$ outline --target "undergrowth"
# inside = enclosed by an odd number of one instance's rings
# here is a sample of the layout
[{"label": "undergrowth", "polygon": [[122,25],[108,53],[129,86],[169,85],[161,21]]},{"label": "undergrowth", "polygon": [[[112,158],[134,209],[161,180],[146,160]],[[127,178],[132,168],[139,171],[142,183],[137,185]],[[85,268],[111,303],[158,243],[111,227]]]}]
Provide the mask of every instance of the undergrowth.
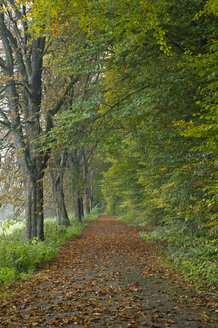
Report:
[{"label": "undergrowth", "polygon": [[[161,240],[163,241],[167,241],[168,247],[164,248],[165,264],[177,269],[184,277],[187,281],[191,281],[195,286],[198,291],[205,289],[210,292],[215,292],[217,285],[217,256],[218,248],[215,240],[211,240],[207,234],[206,229],[200,233],[194,232],[187,231],[187,225],[183,222],[173,222],[172,224],[168,224],[161,226],[153,226],[151,232],[140,232],[140,236],[146,240],[146,241],[153,242]],[[131,220],[131,216],[129,214],[126,216],[124,215],[119,218],[128,224],[134,222],[136,223],[145,225],[145,220],[143,224],[140,219]]]},{"label": "undergrowth", "polygon": [[119,215],[118,219],[124,222],[129,225],[134,225],[132,226],[137,225],[135,226],[140,225],[144,225],[145,223],[144,217],[142,213],[138,213],[132,212],[130,210],[130,212],[122,214],[123,215]]},{"label": "undergrowth", "polygon": [[56,219],[45,219],[45,241],[41,241],[34,239],[31,243],[26,240],[25,235],[25,223],[21,221],[18,222],[14,221],[6,221],[0,222],[0,287],[6,286],[11,284],[18,280],[25,280],[29,278],[37,268],[41,267],[52,260],[54,260],[58,255],[60,247],[69,240],[71,240],[80,235],[86,224],[85,222],[96,219],[98,214],[94,212],[86,217],[83,224],[71,219],[71,227],[58,226]]},{"label": "undergrowth", "polygon": [[217,279],[217,247],[214,241],[205,239],[205,236],[198,236],[192,233],[187,233],[183,224],[174,224],[173,226],[169,225],[161,227],[157,227],[151,232],[140,232],[141,237],[149,241],[165,240],[169,243],[166,251],[167,259],[166,263],[171,263],[182,273],[186,280],[193,282],[197,290],[201,290],[206,288],[212,292],[216,289]]}]

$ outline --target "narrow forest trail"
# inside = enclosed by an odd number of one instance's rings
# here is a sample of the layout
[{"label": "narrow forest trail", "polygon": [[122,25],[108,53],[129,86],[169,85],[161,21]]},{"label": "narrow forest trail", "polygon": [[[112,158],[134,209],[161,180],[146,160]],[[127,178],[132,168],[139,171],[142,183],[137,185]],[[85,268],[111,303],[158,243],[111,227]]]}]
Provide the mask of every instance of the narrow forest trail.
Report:
[{"label": "narrow forest trail", "polygon": [[102,216],[96,221],[90,222],[81,237],[66,244],[62,249],[59,259],[48,268],[39,270],[30,281],[22,285],[17,286],[15,297],[1,302],[0,309],[0,327],[55,327],[177,327],[216,327],[215,314],[212,307],[204,300],[196,298],[185,290],[182,284],[175,281],[168,270],[161,268],[155,255],[154,246],[149,244],[140,238],[136,228],[132,228],[110,216]]}]

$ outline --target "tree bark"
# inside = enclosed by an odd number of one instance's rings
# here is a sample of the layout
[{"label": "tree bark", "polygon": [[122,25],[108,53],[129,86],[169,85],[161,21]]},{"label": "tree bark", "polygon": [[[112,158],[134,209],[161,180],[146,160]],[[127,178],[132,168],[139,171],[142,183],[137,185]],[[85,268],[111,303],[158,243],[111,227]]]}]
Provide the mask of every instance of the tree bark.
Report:
[{"label": "tree bark", "polygon": [[74,197],[73,202],[73,211],[75,219],[79,222],[82,222],[82,218],[84,217],[84,210],[83,203],[83,199],[80,194],[78,194]]},{"label": "tree bark", "polygon": [[91,204],[89,194],[89,188],[86,188],[84,198],[84,215],[86,215],[90,214],[91,208]]},{"label": "tree bark", "polygon": [[72,173],[72,185],[73,189],[72,192],[74,196],[73,205],[74,211],[74,215],[78,221],[81,221],[83,216],[89,214],[91,210],[92,206],[92,192],[93,174],[91,164],[93,157],[93,149],[90,150],[84,146],[81,147],[71,152],[71,156],[70,157],[71,161]]},{"label": "tree bark", "polygon": [[83,169],[84,187],[84,203],[83,201],[84,207],[84,214],[87,215],[89,214],[92,208],[92,189],[93,177],[92,170],[90,166],[92,159],[92,155],[90,162],[88,158],[90,155],[85,147],[84,146],[82,150],[83,162]]},{"label": "tree bark", "polygon": [[59,225],[70,226],[70,223],[65,203],[64,188],[63,186],[64,182],[64,171],[66,164],[67,159],[67,155],[66,151],[62,151],[59,155],[53,158],[52,163],[50,166],[50,174],[52,186],[53,199],[55,204],[56,211],[56,215],[58,220]]},{"label": "tree bark", "polygon": [[56,210],[56,214],[58,221],[59,225],[70,226],[70,223],[66,208],[65,203],[63,188],[63,175],[59,175],[55,180],[53,187],[53,197],[55,202]]},{"label": "tree bark", "polygon": [[35,238],[35,237],[41,240],[44,240],[44,228],[43,205],[43,183],[41,179],[36,179],[36,175],[31,173],[24,178],[25,193],[25,205],[26,227],[26,234],[29,241]]},{"label": "tree bark", "polygon": [[78,216],[78,221],[81,222],[82,222],[82,218],[84,217],[83,202],[83,198],[79,196],[78,196],[77,200]]}]

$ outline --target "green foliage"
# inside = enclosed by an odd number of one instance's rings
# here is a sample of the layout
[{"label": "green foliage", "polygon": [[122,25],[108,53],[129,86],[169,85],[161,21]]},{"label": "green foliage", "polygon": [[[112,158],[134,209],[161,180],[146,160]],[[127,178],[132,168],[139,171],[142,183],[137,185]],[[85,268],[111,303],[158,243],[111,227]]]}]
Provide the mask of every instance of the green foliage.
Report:
[{"label": "green foliage", "polygon": [[87,223],[86,222],[94,221],[95,220],[101,215],[102,211],[99,205],[95,205],[97,206],[93,207],[90,213],[91,214],[86,215],[83,221],[83,222]]},{"label": "green foliage", "polygon": [[13,293],[0,293],[0,299],[11,298],[12,298],[17,294]]},{"label": "green foliage", "polygon": [[4,236],[4,237],[9,235],[12,234],[16,235],[21,233],[23,230],[25,226],[25,222],[23,220],[19,220],[15,218],[15,219],[1,221],[0,224],[0,236]]},{"label": "green foliage", "polygon": [[[46,220],[45,225],[45,232],[46,240],[43,242],[35,239],[30,243],[25,241],[24,232],[24,228],[18,229],[10,233],[5,232],[0,237],[0,286],[13,283],[17,280],[25,280],[38,268],[53,260],[57,257],[60,246],[67,242],[65,241],[71,240],[80,235],[81,232],[85,225],[74,221],[71,222],[71,226],[68,228],[58,225],[55,220]],[[10,225],[8,225],[6,230],[10,231]]]},{"label": "green foliage", "polygon": [[184,222],[174,222],[170,225],[168,225],[161,227],[153,227],[153,232],[140,232],[141,237],[150,242],[154,242],[159,240],[163,240],[168,242],[167,250],[165,247],[165,255],[167,256],[166,263],[168,265],[174,265],[183,275],[187,281],[193,282],[198,291],[206,288],[211,291],[215,291],[217,282],[217,256],[218,248],[215,240],[209,240],[205,232],[200,236],[196,234],[192,234],[188,231],[187,226]]},{"label": "green foliage", "polygon": [[217,75],[218,55],[217,28],[214,24],[218,14],[216,9],[218,1],[207,1],[203,11],[202,9],[195,17],[195,23],[199,25],[202,20],[208,22],[205,30],[208,36],[204,46],[204,52],[200,48],[195,54],[191,51],[187,52],[184,57],[187,62],[189,67],[194,70],[195,78],[198,88],[198,92],[195,96],[198,112],[193,115],[193,119],[189,121],[182,120],[174,123],[179,127],[179,133],[187,139],[192,138],[198,139],[198,144],[191,149],[192,154],[198,154],[199,158],[195,166],[196,175],[198,175],[198,189],[202,197],[196,201],[195,208],[200,213],[208,220],[204,223],[216,229],[217,222],[216,211],[216,191],[217,187],[216,180],[217,135],[217,107],[218,102],[217,94],[218,82]]},{"label": "green foliage", "polygon": [[76,221],[72,220],[71,221],[71,226],[67,227],[58,225],[55,219],[46,221],[45,222],[45,246],[49,248],[51,244],[51,247],[56,248],[60,246],[66,242],[67,241],[75,238],[79,236],[82,230],[84,229],[85,225]]},{"label": "green foliage", "polygon": [[18,279],[19,275],[19,273],[16,269],[7,267],[3,267],[1,268],[0,269],[0,286],[6,283],[6,281],[9,285],[10,284],[14,282]]},{"label": "green foliage", "polygon": [[[71,72],[80,79],[79,86],[75,88],[73,101],[68,111],[56,116],[55,127],[44,139],[43,151],[57,146],[66,148],[75,147],[85,143],[99,144],[97,151],[99,160],[103,162],[98,167],[100,173],[97,179],[100,188],[95,188],[101,202],[106,204],[106,212],[125,214],[123,218],[129,222],[151,222],[155,224],[166,224],[166,235],[171,245],[175,245],[176,249],[172,251],[186,272],[191,275],[196,284],[200,286],[200,274],[207,276],[209,286],[213,285],[212,273],[214,264],[208,264],[213,257],[213,241],[217,233],[216,206],[216,174],[215,161],[217,153],[217,128],[216,124],[217,96],[217,0],[151,1],[146,0],[138,1],[121,0],[85,1],[80,2],[72,0],[61,2],[36,0],[33,15],[39,27],[46,23],[47,33],[57,40],[65,31],[69,38],[66,55],[62,50],[53,64],[61,68],[56,73]],[[188,263],[194,255],[192,271],[188,271]],[[193,238],[197,247],[191,247],[189,242]],[[173,231],[172,222],[176,225],[176,235]],[[90,83],[84,83],[91,74]],[[94,82],[96,74],[99,78],[98,83]],[[170,233],[167,234],[170,225]]]},{"label": "green foliage", "polygon": [[143,226],[145,223],[145,219],[141,211],[137,213],[136,211],[127,211],[129,212],[119,215],[118,219],[122,221],[131,226],[131,225],[135,226],[134,225],[138,226],[141,225]]},{"label": "green foliage", "polygon": [[[36,243],[29,244],[24,242],[20,240],[13,241],[13,240],[6,239],[0,242],[0,247],[1,251],[0,262],[1,267],[5,266],[8,268],[15,269],[19,273],[25,272],[26,273],[31,273],[38,267],[54,257],[57,253],[56,249],[50,246],[46,245],[42,242],[37,241]],[[5,243],[7,240],[7,244]]]},{"label": "green foliage", "polygon": [[[169,15],[169,20],[164,25],[167,29],[166,39],[172,46],[173,57],[165,56],[150,39],[145,38],[143,43],[134,48],[130,42],[128,48],[121,54],[112,55],[105,80],[109,90],[106,94],[107,100],[112,108],[115,100],[118,106],[108,118],[107,124],[111,128],[106,145],[103,146],[103,156],[109,164],[109,169],[105,172],[102,187],[107,204],[107,210],[117,213],[128,212],[135,212],[135,216],[140,217],[140,213],[144,220],[159,223],[170,222],[172,218],[183,221],[191,233],[195,231],[200,235],[205,230],[212,241],[216,236],[216,173],[215,162],[217,151],[215,112],[217,107],[217,83],[216,74],[217,60],[216,23],[216,12],[207,8],[212,8],[213,1],[209,1],[204,9],[205,2],[197,0],[193,2],[187,1],[180,2],[170,1],[165,2]],[[126,40],[124,34],[122,41]]]}]

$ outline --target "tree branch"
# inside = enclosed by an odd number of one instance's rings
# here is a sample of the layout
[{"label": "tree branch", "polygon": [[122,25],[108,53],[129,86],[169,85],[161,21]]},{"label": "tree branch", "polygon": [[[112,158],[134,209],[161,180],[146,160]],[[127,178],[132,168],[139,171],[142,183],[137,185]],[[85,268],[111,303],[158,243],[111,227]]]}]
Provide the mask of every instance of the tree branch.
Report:
[{"label": "tree branch", "polygon": [[0,13],[0,37],[2,41],[6,56],[6,70],[9,76],[11,76],[13,73],[13,58],[11,46],[10,47],[9,41],[7,37],[7,32],[6,34],[7,29],[4,20],[4,13]]},{"label": "tree branch", "polygon": [[4,61],[0,56],[0,66],[5,72],[7,70],[6,65],[6,61]]},{"label": "tree branch", "polygon": [[76,79],[72,80],[66,88],[66,89],[62,97],[54,107],[53,109],[49,110],[47,115],[47,119],[46,134],[51,129],[53,125],[52,123],[52,119],[56,113],[60,110],[66,99],[66,97],[70,91],[73,86],[77,83],[79,79],[78,78],[74,78]]},{"label": "tree branch", "polygon": [[96,116],[91,122],[92,123],[98,119],[103,117],[105,116],[116,107],[122,103],[124,101],[130,97],[141,91],[145,90],[145,89],[150,87],[150,85],[145,85],[140,88],[128,94],[124,97],[117,101],[115,104],[111,106],[107,104],[105,104],[105,105],[110,108],[104,113]]},{"label": "tree branch", "polygon": [[[18,38],[17,39],[13,36],[12,32],[5,26],[6,33],[14,51],[15,56],[18,63],[18,67],[20,71],[23,76],[26,75],[26,69],[24,64],[23,57],[21,52],[21,48],[19,48],[17,40],[18,39],[19,41],[19,33],[20,35],[18,28],[14,28],[17,30],[15,31],[14,32],[17,37]],[[15,24],[12,17],[11,16],[9,12],[10,21],[11,21]],[[23,46],[24,48],[24,43]]]},{"label": "tree branch", "polygon": [[11,127],[10,123],[8,123],[4,121],[0,120],[0,125],[1,125],[8,128],[9,130]]},{"label": "tree branch", "polygon": [[17,17],[17,18],[21,20],[23,17],[21,13],[18,9],[14,1],[15,0],[8,0],[11,5],[12,6],[15,13]]},{"label": "tree branch", "polygon": [[1,108],[0,109],[0,114],[3,118],[6,123],[6,124],[10,125],[10,122],[7,116]]}]

